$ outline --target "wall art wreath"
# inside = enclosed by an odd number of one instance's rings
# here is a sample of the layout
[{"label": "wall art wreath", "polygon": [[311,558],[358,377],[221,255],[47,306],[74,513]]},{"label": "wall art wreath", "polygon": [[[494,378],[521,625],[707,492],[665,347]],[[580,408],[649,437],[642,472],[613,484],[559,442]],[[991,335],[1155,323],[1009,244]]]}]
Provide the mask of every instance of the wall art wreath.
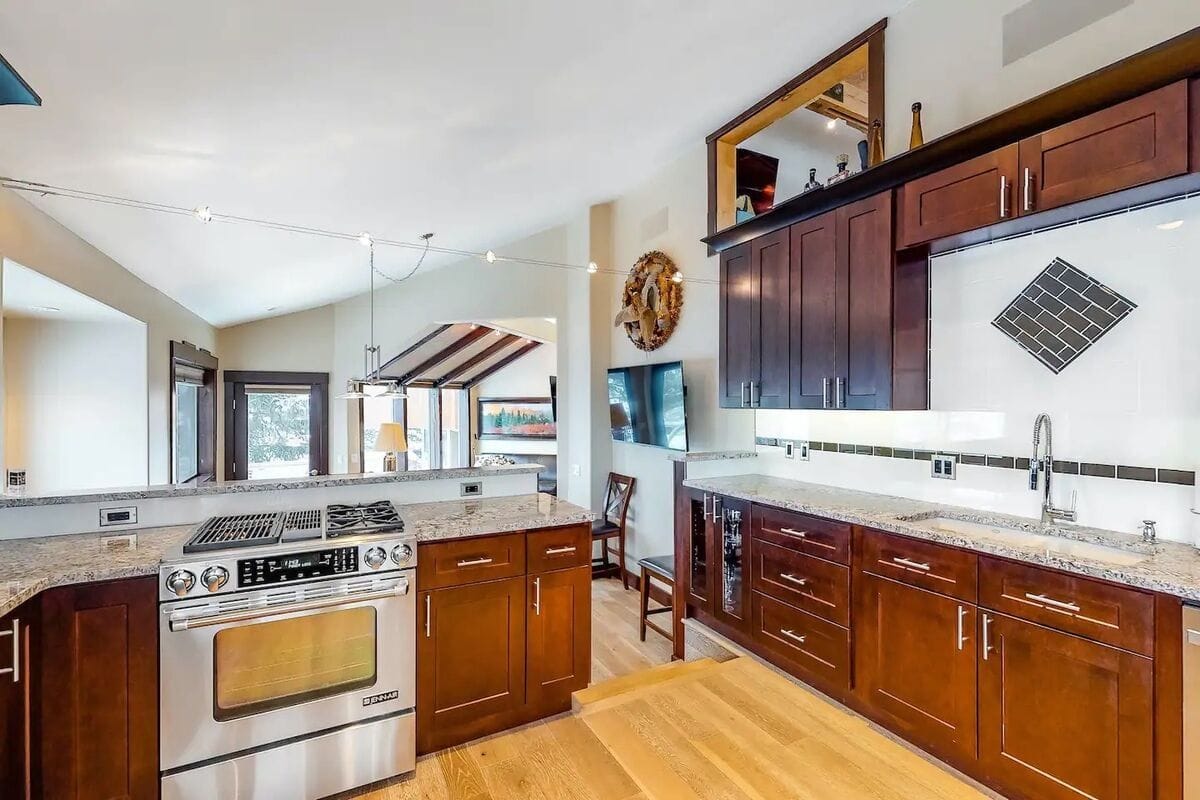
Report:
[{"label": "wall art wreath", "polygon": [[671,258],[657,249],[641,256],[629,272],[622,294],[621,310],[615,318],[615,326],[624,326],[627,335],[634,345],[643,351],[653,351],[667,342],[675,330],[683,304],[683,290],[682,275]]}]

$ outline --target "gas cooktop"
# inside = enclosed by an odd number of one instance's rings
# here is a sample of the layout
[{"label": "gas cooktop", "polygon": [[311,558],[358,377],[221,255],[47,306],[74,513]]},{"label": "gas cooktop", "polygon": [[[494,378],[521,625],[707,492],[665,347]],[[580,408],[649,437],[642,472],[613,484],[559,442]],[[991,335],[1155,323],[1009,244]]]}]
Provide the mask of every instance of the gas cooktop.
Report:
[{"label": "gas cooktop", "polygon": [[183,546],[183,553],[188,554],[283,544],[321,538],[332,539],[347,536],[360,536],[403,532],[404,524],[391,501],[378,501],[358,505],[336,504],[327,506],[323,515],[320,509],[221,516],[213,517],[203,523]]},{"label": "gas cooktop", "polygon": [[340,536],[391,533],[404,531],[404,524],[391,501],[378,501],[356,505],[329,505],[326,509],[326,537],[332,539]]}]

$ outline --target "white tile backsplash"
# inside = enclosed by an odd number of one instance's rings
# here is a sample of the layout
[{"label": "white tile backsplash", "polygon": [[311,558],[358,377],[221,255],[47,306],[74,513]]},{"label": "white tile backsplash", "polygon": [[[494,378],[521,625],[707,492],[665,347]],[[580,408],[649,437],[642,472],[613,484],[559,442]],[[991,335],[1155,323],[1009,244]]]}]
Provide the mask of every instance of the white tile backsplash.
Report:
[{"label": "white tile backsplash", "polygon": [[[1200,198],[1192,198],[940,256],[931,263],[931,411],[883,412],[761,410],[756,412],[756,436],[1029,457],[1033,422],[1038,412],[1049,412],[1054,423],[1054,453],[1057,459],[1195,470],[1200,462],[1200,267]],[[1059,256],[1137,303],[1139,307],[1057,376],[989,323],[1054,258]],[[817,452],[809,463],[784,460],[780,449],[763,448],[755,470],[804,480],[1036,516],[1039,495],[1028,490],[1025,472],[963,465],[957,481],[932,481],[927,463]],[[1055,475],[1058,503],[1068,502],[1070,489],[1078,489],[1081,523],[1129,531],[1144,518],[1155,518],[1164,537],[1189,541],[1198,525],[1189,510],[1196,500],[1193,487],[1100,478]],[[1158,224],[1181,218],[1184,225],[1163,231]]]}]

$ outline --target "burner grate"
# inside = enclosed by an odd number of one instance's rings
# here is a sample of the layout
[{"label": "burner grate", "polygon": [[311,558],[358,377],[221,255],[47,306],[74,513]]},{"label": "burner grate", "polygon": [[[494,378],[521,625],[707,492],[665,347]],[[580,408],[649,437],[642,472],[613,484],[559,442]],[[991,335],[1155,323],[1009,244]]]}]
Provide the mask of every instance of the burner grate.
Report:
[{"label": "burner grate", "polygon": [[321,529],[321,512],[318,508],[308,510],[287,512],[283,518],[282,531],[286,533],[291,531]]},{"label": "burner grate", "polygon": [[275,543],[279,541],[278,522],[281,516],[278,512],[214,517],[206,521],[183,547],[183,552],[190,553]]},{"label": "burner grate", "polygon": [[356,505],[337,504],[328,506],[326,510],[327,535],[332,538],[342,535],[395,532],[404,530],[404,523],[397,513],[394,504],[388,500]]}]

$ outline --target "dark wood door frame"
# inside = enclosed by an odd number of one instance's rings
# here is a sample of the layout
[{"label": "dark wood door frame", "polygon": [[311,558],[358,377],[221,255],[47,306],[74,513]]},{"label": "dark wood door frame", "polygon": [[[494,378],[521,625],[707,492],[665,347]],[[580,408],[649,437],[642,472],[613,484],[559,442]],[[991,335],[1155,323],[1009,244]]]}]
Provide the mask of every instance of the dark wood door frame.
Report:
[{"label": "dark wood door frame", "polygon": [[[223,371],[225,412],[224,431],[225,448],[224,475],[226,480],[246,480],[248,473],[247,459],[244,455],[247,449],[247,431],[243,418],[246,412],[246,385],[308,386],[310,401],[310,469],[322,475],[329,473],[329,373],[265,371]],[[238,464],[238,454],[243,456]]]},{"label": "dark wood door frame", "polygon": [[168,474],[170,482],[179,483],[180,476],[175,475],[175,460],[176,384],[178,367],[184,366],[203,371],[203,382],[198,394],[197,433],[197,474],[184,479],[201,483],[216,480],[217,404],[217,387],[218,359],[211,353],[184,341],[171,341],[170,346],[170,379],[169,439],[169,455]]}]

